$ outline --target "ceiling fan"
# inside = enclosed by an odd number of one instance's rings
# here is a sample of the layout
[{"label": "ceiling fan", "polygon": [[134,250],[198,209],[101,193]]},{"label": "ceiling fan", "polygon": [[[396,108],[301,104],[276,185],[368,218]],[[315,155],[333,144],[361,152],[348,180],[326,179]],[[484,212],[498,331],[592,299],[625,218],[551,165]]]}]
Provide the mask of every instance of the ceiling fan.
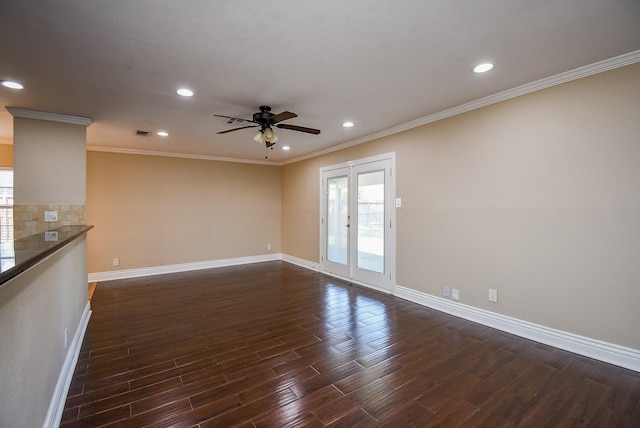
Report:
[{"label": "ceiling fan", "polygon": [[271,147],[279,140],[272,128],[273,124],[278,128],[292,130],[316,135],[322,132],[317,129],[280,123],[280,122],[297,117],[297,114],[287,111],[277,114],[271,113],[271,106],[259,106],[260,111],[253,114],[252,119],[247,119],[215,114],[212,116],[219,117],[228,119],[227,123],[242,123],[247,122],[253,124],[218,132],[218,134],[223,134],[243,129],[249,128],[260,127],[259,131],[254,138],[254,141],[266,144],[267,148]]}]

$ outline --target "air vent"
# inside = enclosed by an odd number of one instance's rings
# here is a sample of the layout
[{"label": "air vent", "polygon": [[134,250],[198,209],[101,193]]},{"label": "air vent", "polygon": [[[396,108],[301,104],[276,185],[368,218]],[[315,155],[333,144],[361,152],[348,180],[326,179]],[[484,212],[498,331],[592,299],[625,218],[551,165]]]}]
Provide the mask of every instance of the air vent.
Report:
[{"label": "air vent", "polygon": [[150,131],[138,130],[136,130],[136,135],[139,136],[148,136],[152,133]]}]

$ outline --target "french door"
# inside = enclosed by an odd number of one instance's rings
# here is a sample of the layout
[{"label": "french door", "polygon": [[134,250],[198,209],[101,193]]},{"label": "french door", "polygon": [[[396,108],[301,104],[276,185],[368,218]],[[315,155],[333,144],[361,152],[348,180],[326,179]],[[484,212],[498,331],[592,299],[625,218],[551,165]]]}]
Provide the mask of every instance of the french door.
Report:
[{"label": "french door", "polygon": [[394,281],[395,241],[395,189],[393,171],[395,157],[392,153],[384,155],[321,169],[321,271],[351,280],[355,282],[391,293]]}]

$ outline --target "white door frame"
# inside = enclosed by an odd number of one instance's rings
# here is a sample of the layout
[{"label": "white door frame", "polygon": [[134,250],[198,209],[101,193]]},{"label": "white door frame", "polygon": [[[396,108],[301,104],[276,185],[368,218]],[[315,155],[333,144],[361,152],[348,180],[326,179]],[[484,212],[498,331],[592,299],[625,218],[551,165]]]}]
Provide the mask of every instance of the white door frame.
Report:
[{"label": "white door frame", "polygon": [[[396,247],[396,211],[395,206],[396,184],[395,180],[396,174],[395,152],[391,152],[379,155],[328,166],[320,168],[319,174],[320,196],[320,222],[319,226],[320,258],[319,268],[320,272],[341,278],[351,282],[391,294],[394,294],[396,279],[395,267],[396,265],[395,255]],[[390,165],[390,173],[389,182],[384,185],[388,186],[389,194],[389,200],[385,201],[385,205],[389,203],[388,218],[385,218],[388,234],[385,238],[385,273],[388,277],[388,286],[381,287],[377,285],[360,281],[353,277],[353,261],[348,262],[351,269],[348,276],[328,271],[325,266],[327,245],[325,228],[326,202],[326,193],[324,190],[324,174],[331,171],[339,169],[348,168],[351,170],[356,166],[364,165],[380,161],[389,161]],[[356,181],[350,177],[350,182]],[[352,216],[357,214],[357,210],[356,213],[350,213]],[[351,185],[352,189],[356,186]]]}]

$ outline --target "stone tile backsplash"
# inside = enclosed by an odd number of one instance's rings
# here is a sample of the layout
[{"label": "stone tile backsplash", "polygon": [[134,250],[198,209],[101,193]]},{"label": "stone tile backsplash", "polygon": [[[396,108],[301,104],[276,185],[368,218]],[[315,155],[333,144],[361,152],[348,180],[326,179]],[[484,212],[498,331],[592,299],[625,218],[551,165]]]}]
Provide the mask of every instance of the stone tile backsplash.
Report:
[{"label": "stone tile backsplash", "polygon": [[[68,225],[86,225],[86,205],[54,204],[42,204],[40,205],[13,205],[14,239],[18,239],[49,230]],[[44,222],[44,216],[45,211],[57,211],[58,215],[58,222]]]}]

